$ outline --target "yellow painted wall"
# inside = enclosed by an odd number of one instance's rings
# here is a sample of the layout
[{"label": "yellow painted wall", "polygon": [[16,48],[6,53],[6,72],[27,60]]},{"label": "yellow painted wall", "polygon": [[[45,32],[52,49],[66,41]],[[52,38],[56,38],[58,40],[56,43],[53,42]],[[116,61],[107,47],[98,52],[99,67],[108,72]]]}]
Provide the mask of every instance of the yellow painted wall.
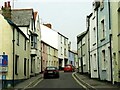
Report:
[{"label": "yellow painted wall", "polygon": [[12,53],[12,48],[13,50],[12,45],[12,37],[13,39],[12,34],[12,28],[7,22],[4,18],[4,17],[0,15],[0,20],[1,22],[0,27],[2,27],[1,31],[2,29],[2,33],[1,32],[0,34],[2,34],[2,39],[1,38],[2,43],[2,47],[0,51],[5,52],[6,55],[8,55],[8,72],[4,75],[6,75],[6,79],[12,79],[13,74],[11,73],[13,72],[11,67],[12,67],[13,62],[12,64],[11,60],[13,60]]},{"label": "yellow painted wall", "polygon": [[[119,60],[119,56],[118,49],[119,51],[118,46],[119,46],[118,41],[118,35],[117,37],[118,33],[118,32],[120,28],[118,28],[119,26],[118,18],[119,20],[118,16],[119,14],[117,13],[120,13],[120,12],[116,11],[118,10],[118,2],[111,2],[111,25],[112,29],[111,27],[112,33],[112,45],[113,49],[112,54],[113,52],[113,59],[112,57],[113,61],[113,82],[120,82],[119,78],[118,77],[118,62],[120,59]],[[116,54],[115,58],[114,55],[114,54]]]},{"label": "yellow painted wall", "polygon": [[[13,36],[13,27],[10,25],[8,23],[4,18],[4,17],[0,15],[0,21],[3,21],[1,22],[0,23],[0,27],[2,27],[1,30],[0,36],[2,36],[2,39],[0,39],[2,41],[2,45],[1,47],[3,48],[0,48],[0,51],[5,52],[6,55],[8,55],[8,72],[6,74],[6,79],[9,80],[10,78],[10,81],[13,77],[13,42],[12,44]],[[24,47],[24,42],[25,38],[21,33],[19,34],[20,38],[20,42],[19,46],[17,45],[16,40],[16,38],[15,41],[15,55],[19,55],[19,69],[17,77],[15,74],[15,79],[24,79],[24,58],[27,58],[27,61],[30,57],[29,44],[29,42],[27,43],[28,47],[27,45],[27,49],[25,52]],[[16,33],[17,30],[15,29],[15,39],[17,36]],[[29,73],[27,77],[28,79],[29,75]]]}]

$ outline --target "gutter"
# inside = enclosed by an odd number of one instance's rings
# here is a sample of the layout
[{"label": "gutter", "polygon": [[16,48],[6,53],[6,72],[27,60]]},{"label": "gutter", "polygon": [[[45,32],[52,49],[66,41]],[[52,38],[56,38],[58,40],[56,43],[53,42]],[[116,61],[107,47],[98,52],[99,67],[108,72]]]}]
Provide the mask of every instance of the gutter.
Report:
[{"label": "gutter", "polygon": [[99,50],[98,45],[98,8],[96,9],[97,15],[97,21],[96,19],[97,27],[97,53],[98,65],[98,79],[100,79],[100,75],[99,68],[99,52],[98,48]]},{"label": "gutter", "polygon": [[82,39],[81,41],[81,72],[83,75],[83,63],[82,52]]},{"label": "gutter", "polygon": [[15,32],[15,28],[13,26],[13,41],[12,39],[13,45],[13,78],[12,83],[13,81],[13,88],[14,86],[14,63],[15,57],[14,59],[15,53],[15,37],[14,36]]},{"label": "gutter", "polygon": [[111,67],[111,82],[113,82],[113,78],[112,74],[113,72],[112,67],[113,69],[112,64],[113,64],[112,61],[112,49],[111,42],[112,34],[109,35],[110,43],[110,61],[111,65],[110,63]]}]

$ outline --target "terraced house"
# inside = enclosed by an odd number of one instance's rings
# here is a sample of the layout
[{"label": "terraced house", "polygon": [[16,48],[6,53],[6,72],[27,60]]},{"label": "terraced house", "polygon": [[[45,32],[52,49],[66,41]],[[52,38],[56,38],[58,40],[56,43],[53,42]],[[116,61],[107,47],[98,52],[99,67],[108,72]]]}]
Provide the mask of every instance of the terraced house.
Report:
[{"label": "terraced house", "polygon": [[98,24],[97,26],[98,22],[97,24],[98,18],[98,8],[99,4],[98,6],[99,2],[93,2],[93,7],[92,5],[93,9],[92,7],[93,12],[91,13],[91,17],[88,17],[88,21],[89,23],[88,28],[89,26],[90,37],[89,35],[90,43],[89,41],[90,45],[90,57],[89,55],[90,59],[90,77],[93,78],[98,78],[99,73],[98,70],[98,59],[97,55],[98,57],[97,53],[98,55],[97,46],[98,43],[97,42],[98,34],[97,36],[98,28]]},{"label": "terraced house", "polygon": [[30,47],[29,39],[20,29],[20,28],[16,27],[18,26],[14,24],[11,20],[7,19],[5,19],[1,14],[0,16],[0,22],[1,20],[0,25],[1,25],[0,42],[1,40],[0,46],[1,46],[0,50],[0,52],[1,50],[0,55],[3,55],[4,54],[8,56],[8,65],[9,66],[3,67],[7,69],[5,70],[4,74],[0,73],[2,74],[1,77],[4,76],[5,81],[4,85],[5,87],[9,85],[10,86],[14,84],[20,80],[29,78],[30,73],[29,70],[29,65],[30,51],[29,47]]},{"label": "terraced house", "polygon": [[[12,76],[13,81],[17,80],[18,82],[25,79],[30,78],[30,76],[33,76],[40,73],[41,71],[41,47],[40,45],[41,41],[40,37],[40,32],[39,17],[37,13],[34,13],[33,9],[17,9],[11,10],[10,2],[5,2],[4,7],[2,7],[1,12],[1,13],[9,22],[10,23],[16,27],[17,27],[18,31],[18,32],[16,31],[14,32],[16,37],[17,37],[16,41],[13,40],[15,44],[16,43],[18,44],[13,46],[15,48],[9,48],[11,49],[15,49],[13,50],[17,53],[12,57],[16,60],[13,61],[15,61],[12,68],[13,68],[12,71],[9,69],[11,73],[13,70],[13,77]],[[24,40],[21,35],[21,33],[26,37]],[[11,45],[10,41],[9,43],[9,44]],[[8,35],[5,36],[9,36],[9,33]],[[24,49],[21,48],[25,47],[24,48]],[[12,56],[11,54],[10,57]],[[8,74],[11,75],[12,75],[12,74]],[[36,25],[35,23],[36,21]],[[23,50],[25,51],[22,51]],[[12,55],[12,52],[11,53]],[[23,58],[25,59],[22,59]],[[22,74],[23,73],[25,74]]]},{"label": "terraced house", "polygon": [[58,51],[59,65],[59,69],[63,69],[66,64],[69,64],[68,57],[68,38],[64,35],[59,32],[58,33]]},{"label": "terraced house", "polygon": [[16,26],[19,26],[23,32],[27,35],[28,35],[28,36],[30,39],[31,44],[30,51],[31,52],[30,55],[31,56],[30,59],[30,66],[31,70],[30,75],[33,76],[38,73],[35,69],[36,68],[34,67],[39,65],[35,65],[37,61],[38,60],[36,59],[41,60],[37,58],[40,56],[37,56],[41,54],[39,53],[41,52],[37,53],[37,50],[40,50],[40,46],[37,46],[38,40],[39,39],[41,38],[38,38],[38,35],[40,35],[39,33],[41,32],[39,31],[38,30],[35,26],[34,12],[33,9],[15,9],[17,10],[14,10],[12,11],[13,15],[12,13],[13,20],[12,18],[13,22],[14,22],[18,25]]},{"label": "terraced house", "polygon": [[52,25],[50,24],[40,24],[41,32],[41,38],[42,42],[41,40],[42,47],[41,45],[42,51],[42,71],[44,71],[44,69],[48,66],[54,66],[58,67],[59,66],[58,57],[58,32],[52,29]]},{"label": "terraced house", "polygon": [[39,74],[41,71],[41,61],[42,63],[41,58],[41,33],[40,24],[40,20],[39,13],[38,12],[34,12],[35,28],[35,34],[37,34],[37,37],[35,41],[34,39],[36,38],[33,38],[33,45],[35,42],[36,48],[37,49],[32,51],[35,52],[36,52],[37,56],[36,54],[35,61],[35,74]]},{"label": "terraced house", "polygon": [[[88,43],[90,46],[90,58],[88,59],[90,62],[88,65],[90,72],[90,76],[91,78],[95,78],[103,81],[107,81],[112,83],[115,84],[119,84],[120,82],[120,74],[119,61],[120,57],[119,50],[119,30],[119,19],[120,13],[119,15],[120,7],[120,1],[118,0],[115,1],[117,2],[110,2],[110,0],[103,0],[97,1],[95,0],[93,3],[93,10],[91,14],[87,16],[89,22],[87,22],[87,27],[89,27],[89,34]],[[84,47],[84,43],[83,41],[85,37],[86,39],[86,31],[77,36],[78,51],[79,71],[80,72],[84,73],[85,69],[83,68],[84,66],[83,59],[85,55],[84,54],[85,50]],[[89,41],[90,39],[90,43]]]},{"label": "terraced house", "polygon": [[120,20],[120,1],[118,0],[116,2],[112,2],[110,3],[111,9],[110,8],[111,14],[110,13],[111,17],[111,23],[112,37],[112,43],[111,41],[112,45],[112,66],[113,72],[112,70],[113,74],[112,72],[113,78],[113,84],[120,84],[120,24],[119,26],[120,22],[119,24]]},{"label": "terraced house", "polygon": [[112,65],[111,60],[111,44],[110,46],[111,31],[110,16],[110,4],[109,6],[110,2],[107,0],[102,1],[104,0],[100,1],[100,6],[98,10],[98,50],[99,54],[98,52],[99,66],[99,74],[100,72],[99,76],[100,80],[104,80],[111,81],[112,79],[111,75],[112,71],[110,70],[112,70],[111,65]]},{"label": "terraced house", "polygon": [[88,73],[89,69],[89,51],[88,53],[89,48],[88,45],[89,47],[88,40],[88,31],[84,31],[84,32],[78,35],[77,38],[77,45],[78,59],[78,68],[79,72],[83,74],[84,73]]}]

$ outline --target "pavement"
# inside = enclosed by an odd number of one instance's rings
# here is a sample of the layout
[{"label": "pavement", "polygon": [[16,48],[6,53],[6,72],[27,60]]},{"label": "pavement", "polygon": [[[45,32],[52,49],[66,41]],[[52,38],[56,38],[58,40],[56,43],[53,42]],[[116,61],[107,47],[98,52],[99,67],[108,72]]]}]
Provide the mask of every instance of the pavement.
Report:
[{"label": "pavement", "polygon": [[36,83],[41,79],[42,79],[43,75],[44,74],[39,74],[26,80],[20,83],[15,86],[14,85],[14,89],[23,89],[23,90],[29,87],[33,87],[31,86]]},{"label": "pavement", "polygon": [[75,77],[84,85],[91,90],[91,89],[94,90],[103,89],[116,90],[120,90],[120,86],[114,85],[111,83],[106,81],[102,81],[95,79],[88,78],[90,77],[84,74],[76,73],[75,72]]},{"label": "pavement", "polygon": [[[87,75],[77,73],[76,71],[74,74],[74,75],[79,81],[81,83],[88,88],[89,88],[89,90],[93,89],[91,90],[103,89],[104,88],[105,89],[106,88],[110,90],[114,90],[112,89],[116,90],[120,90],[120,86],[117,86],[113,85],[110,83],[103,81],[105,82],[94,79],[89,78]],[[38,74],[40,75],[37,75],[33,77],[31,77],[31,78],[24,81],[18,84],[13,88],[16,89],[22,89],[23,90],[29,87],[33,87],[31,86],[33,85],[39,81],[41,78],[42,80],[43,74]]]}]

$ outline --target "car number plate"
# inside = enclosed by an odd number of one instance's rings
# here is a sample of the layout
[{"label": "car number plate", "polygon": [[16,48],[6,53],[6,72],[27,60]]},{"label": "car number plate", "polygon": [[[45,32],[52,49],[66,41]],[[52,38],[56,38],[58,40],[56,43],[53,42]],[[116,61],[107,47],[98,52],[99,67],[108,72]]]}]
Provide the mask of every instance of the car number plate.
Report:
[{"label": "car number plate", "polygon": [[54,73],[51,71],[47,72],[50,73]]}]

